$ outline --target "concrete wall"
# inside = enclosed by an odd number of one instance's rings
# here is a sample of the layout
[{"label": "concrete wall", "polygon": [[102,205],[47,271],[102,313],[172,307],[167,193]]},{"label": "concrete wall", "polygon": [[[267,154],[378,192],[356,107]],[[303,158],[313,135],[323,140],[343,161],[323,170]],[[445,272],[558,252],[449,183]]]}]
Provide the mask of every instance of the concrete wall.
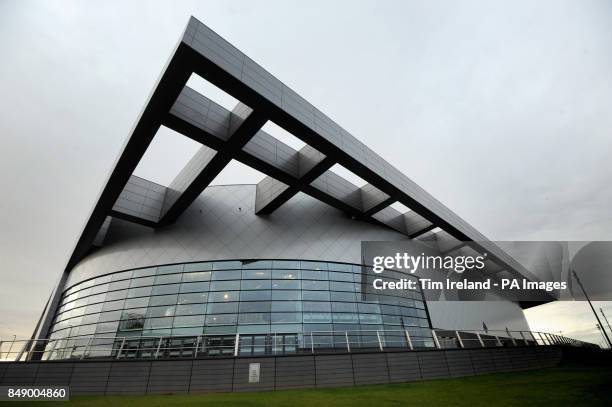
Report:
[{"label": "concrete wall", "polygon": [[[416,380],[467,376],[479,374],[544,368],[555,366],[561,361],[563,348],[551,347],[460,349],[432,351],[359,353],[327,355],[299,355],[291,356],[137,361],[67,361],[27,363],[23,362],[0,363],[0,385],[68,385],[72,394],[153,394],[275,390],[297,388],[316,388],[402,382]],[[260,363],[260,383],[249,383],[249,363]]]}]

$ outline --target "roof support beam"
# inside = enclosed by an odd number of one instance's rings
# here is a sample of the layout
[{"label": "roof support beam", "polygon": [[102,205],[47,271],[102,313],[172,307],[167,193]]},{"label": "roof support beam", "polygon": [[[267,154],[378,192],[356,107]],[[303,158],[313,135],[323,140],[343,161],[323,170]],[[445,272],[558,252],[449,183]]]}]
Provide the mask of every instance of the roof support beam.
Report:
[{"label": "roof support beam", "polygon": [[231,113],[229,120],[229,136],[216,153],[206,146],[202,147],[189,163],[169,186],[164,203],[163,214],[159,223],[163,226],[174,222],[181,213],[191,204],[220,172],[229,164],[236,152],[242,149],[245,145],[261,128],[267,120],[264,115],[251,109],[240,102]]},{"label": "roof support beam", "polygon": [[299,178],[289,185],[286,185],[274,179],[269,177],[263,180],[257,185],[256,208],[256,214],[261,215],[270,214],[310,184],[333,166],[334,161],[320,153],[306,144],[297,154]]}]

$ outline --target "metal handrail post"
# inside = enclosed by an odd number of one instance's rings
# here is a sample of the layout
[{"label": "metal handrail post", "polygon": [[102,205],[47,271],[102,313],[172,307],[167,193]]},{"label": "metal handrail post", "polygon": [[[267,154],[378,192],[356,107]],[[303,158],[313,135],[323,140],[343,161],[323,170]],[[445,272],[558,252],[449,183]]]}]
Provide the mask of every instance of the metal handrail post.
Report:
[{"label": "metal handrail post", "polygon": [[11,352],[14,345],[16,339],[16,335],[14,335],[11,344],[7,353],[7,358],[10,359],[11,357]]},{"label": "metal handrail post", "polygon": [[122,351],[124,347],[126,341],[126,337],[123,337],[122,342],[118,351],[116,359],[119,359]]},{"label": "metal handrail post", "polygon": [[201,339],[201,337],[202,336],[198,335],[196,341],[194,352],[194,358],[196,358],[198,353]]},{"label": "metal handrail post", "polygon": [[240,334],[238,333],[236,333],[235,339],[234,352],[234,356],[237,357],[238,355],[239,350],[239,346]]},{"label": "metal handrail post", "polygon": [[459,344],[461,348],[465,348],[465,346],[464,345],[461,337],[459,331],[455,331],[457,339],[458,339]]},{"label": "metal handrail post", "polygon": [[499,347],[503,347],[503,345],[501,341],[499,336],[497,335],[495,336],[497,343],[497,344]]},{"label": "metal handrail post", "polygon": [[47,360],[51,359],[51,356],[53,355],[53,351],[54,353],[56,346],[57,348],[57,342],[58,344],[59,340],[54,340],[53,345],[50,351],[49,352],[49,356]]},{"label": "metal handrail post", "polygon": [[87,352],[88,351],[92,341],[93,337],[90,337],[84,350],[82,354],[80,360],[84,359]]},{"label": "metal handrail post", "polygon": [[351,351],[349,341],[348,335],[347,331],[344,331],[345,337],[346,342],[347,350],[350,354]]},{"label": "metal handrail post", "polygon": [[481,337],[480,333],[477,332],[476,334],[479,341],[481,345],[481,347],[483,347],[484,349],[485,345],[483,339]]},{"label": "metal handrail post", "polygon": [[376,330],[377,337],[379,345],[380,350],[382,351],[384,350],[383,347],[379,332],[380,331]]},{"label": "metal handrail post", "polygon": [[161,346],[163,339],[163,337],[160,337],[160,340],[159,340],[157,348],[155,354],[154,358],[157,359],[158,357],[158,356]]},{"label": "metal handrail post", "polygon": [[508,332],[510,336],[510,338],[512,342],[514,347],[517,347],[517,343],[511,332]]},{"label": "metal handrail post", "polygon": [[432,329],[431,331],[434,341],[436,348],[441,349],[440,343],[437,336],[435,332],[436,331]]},{"label": "metal handrail post", "polygon": [[313,338],[313,334],[312,330],[310,334],[311,338],[311,353],[314,354],[314,343]]},{"label": "metal handrail post", "polygon": [[540,337],[541,343],[542,341],[543,346],[546,346],[547,344],[543,337],[541,332],[537,332],[539,337]]},{"label": "metal handrail post", "polygon": [[410,350],[414,350],[413,344],[411,340],[411,338],[409,334],[408,329],[405,329],[405,333]]},{"label": "metal handrail post", "polygon": [[525,345],[528,345],[528,343],[523,333],[523,331],[519,331],[520,336],[521,336],[523,341]]}]

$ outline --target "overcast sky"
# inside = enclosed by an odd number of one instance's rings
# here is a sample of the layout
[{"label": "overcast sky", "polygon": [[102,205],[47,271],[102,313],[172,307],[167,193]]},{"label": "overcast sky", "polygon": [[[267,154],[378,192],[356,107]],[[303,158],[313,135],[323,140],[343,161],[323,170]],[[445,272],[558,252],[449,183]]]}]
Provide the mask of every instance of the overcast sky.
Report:
[{"label": "overcast sky", "polygon": [[[62,271],[98,195],[131,128],[190,15],[194,15],[287,84],[493,240],[612,240],[612,130],[612,2],[606,0],[494,1],[213,1],[0,1],[0,311],[0,336],[29,335],[57,278]],[[531,326],[600,342],[592,315],[584,303],[556,303],[526,312]],[[160,133],[137,174],[167,184],[198,146],[168,131]],[[262,175],[234,164],[215,183],[253,183]],[[220,103],[230,102],[218,94]]]}]

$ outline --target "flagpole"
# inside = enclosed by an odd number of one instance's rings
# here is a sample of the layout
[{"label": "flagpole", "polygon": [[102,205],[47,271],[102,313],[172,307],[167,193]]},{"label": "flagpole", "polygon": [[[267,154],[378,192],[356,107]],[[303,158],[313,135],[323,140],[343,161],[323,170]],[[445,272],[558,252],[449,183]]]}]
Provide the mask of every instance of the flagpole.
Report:
[{"label": "flagpole", "polygon": [[599,326],[604,335],[610,349],[612,349],[612,343],[609,338],[607,332],[604,330],[598,315],[595,310],[588,296],[584,287],[575,270],[572,270],[573,275],[582,290],[587,301],[595,316]]}]

